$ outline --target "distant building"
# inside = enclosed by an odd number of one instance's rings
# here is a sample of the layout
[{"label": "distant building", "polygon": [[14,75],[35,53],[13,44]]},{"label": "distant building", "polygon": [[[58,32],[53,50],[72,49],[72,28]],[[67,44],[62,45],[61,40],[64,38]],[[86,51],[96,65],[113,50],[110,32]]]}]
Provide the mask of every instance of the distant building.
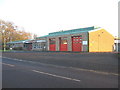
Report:
[{"label": "distant building", "polygon": [[35,40],[32,44],[32,50],[37,51],[46,51],[46,40]]},{"label": "distant building", "polygon": [[15,50],[32,50],[32,41],[34,40],[30,39],[28,40],[22,40],[10,42],[7,43],[7,47],[8,47]]},{"label": "distant building", "polygon": [[119,52],[120,52],[120,39],[115,39],[115,40],[114,44],[115,42],[114,47],[114,51]]},{"label": "distant building", "polygon": [[29,40],[24,40],[9,42],[7,43],[7,47],[8,47],[13,50],[26,50],[30,51],[33,50],[42,51],[46,51],[46,40],[39,40],[27,39]]}]

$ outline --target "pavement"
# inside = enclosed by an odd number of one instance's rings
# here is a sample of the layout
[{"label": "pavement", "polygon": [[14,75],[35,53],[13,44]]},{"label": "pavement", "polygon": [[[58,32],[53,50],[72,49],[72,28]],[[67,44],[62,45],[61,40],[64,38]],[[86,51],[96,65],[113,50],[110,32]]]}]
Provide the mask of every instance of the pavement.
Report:
[{"label": "pavement", "polygon": [[2,64],[3,65],[2,70],[3,68],[2,78],[3,88],[118,88],[118,75],[117,70],[115,71],[113,70],[117,69],[118,61],[116,54],[104,53],[95,54],[83,53],[82,54],[76,53],[57,53],[51,52],[53,53],[47,52],[37,52],[33,53],[29,52],[24,52],[18,53],[20,52],[14,53],[10,53],[6,52],[8,53],[3,53]]}]

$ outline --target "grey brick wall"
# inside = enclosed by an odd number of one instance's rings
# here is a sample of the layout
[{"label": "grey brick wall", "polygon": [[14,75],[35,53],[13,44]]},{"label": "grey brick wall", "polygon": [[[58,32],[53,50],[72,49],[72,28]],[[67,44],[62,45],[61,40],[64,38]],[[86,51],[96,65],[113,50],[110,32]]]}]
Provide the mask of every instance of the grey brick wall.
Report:
[{"label": "grey brick wall", "polygon": [[[89,42],[88,41],[88,33],[86,32],[84,33],[73,34],[65,35],[61,35],[55,36],[47,37],[47,49],[49,52],[49,39],[51,38],[55,38],[56,42],[56,51],[59,51],[59,38],[62,37],[67,37],[68,45],[68,51],[72,51],[72,37],[74,36],[78,36],[82,35],[82,42],[85,41]],[[88,43],[87,45],[83,45],[82,43],[82,51],[88,51]]]},{"label": "grey brick wall", "polygon": [[55,37],[56,41],[56,51],[59,51],[59,43],[60,45],[59,41],[59,37]]}]

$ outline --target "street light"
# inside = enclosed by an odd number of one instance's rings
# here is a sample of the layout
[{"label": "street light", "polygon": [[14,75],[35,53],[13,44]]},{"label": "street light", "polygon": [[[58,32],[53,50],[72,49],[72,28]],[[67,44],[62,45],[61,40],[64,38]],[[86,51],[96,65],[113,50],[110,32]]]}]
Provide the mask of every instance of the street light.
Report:
[{"label": "street light", "polygon": [[[5,45],[6,47],[6,41],[4,36],[3,40],[5,41],[3,41],[4,45],[4,52],[6,50]],[[4,24],[0,24],[0,26],[5,26],[6,29],[8,27]],[[5,29],[2,30],[4,35],[5,36]],[[2,29],[2,28],[1,27],[1,29]]]}]

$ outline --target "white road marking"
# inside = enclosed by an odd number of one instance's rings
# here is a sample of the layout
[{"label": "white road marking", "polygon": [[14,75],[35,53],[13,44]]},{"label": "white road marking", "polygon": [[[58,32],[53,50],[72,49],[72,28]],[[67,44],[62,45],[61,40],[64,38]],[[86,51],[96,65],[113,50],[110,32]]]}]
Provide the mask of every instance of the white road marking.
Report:
[{"label": "white road marking", "polygon": [[11,59],[17,61],[21,61],[25,62],[26,60],[19,59],[13,58],[4,57],[2,58]]},{"label": "white road marking", "polygon": [[102,74],[107,75],[113,75],[118,76],[120,74],[107,72],[98,71],[87,69],[79,68],[69,67],[69,68],[82,71],[90,72]]},{"label": "white road marking", "polygon": [[74,81],[79,82],[82,80],[76,79],[75,79],[67,77],[57,75],[48,73],[35,70],[31,70],[34,72],[35,72],[47,75],[55,77],[61,78]]},{"label": "white road marking", "polygon": [[3,57],[1,58],[11,59],[13,58]]},{"label": "white road marking", "polygon": [[1,64],[9,66],[11,67],[15,67],[15,65],[4,63]]},{"label": "white road marking", "polygon": [[20,60],[18,61],[22,61],[24,60]]}]

